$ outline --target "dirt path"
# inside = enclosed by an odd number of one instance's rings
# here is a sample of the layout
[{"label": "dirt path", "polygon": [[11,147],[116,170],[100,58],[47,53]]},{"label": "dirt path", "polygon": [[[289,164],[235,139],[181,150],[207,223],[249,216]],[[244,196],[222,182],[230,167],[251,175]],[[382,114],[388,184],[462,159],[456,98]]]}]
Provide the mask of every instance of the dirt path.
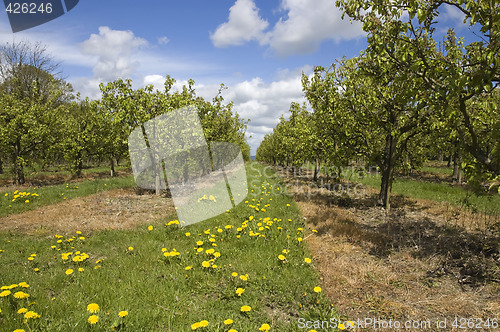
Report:
[{"label": "dirt path", "polygon": [[[432,323],[430,327],[404,329],[368,327],[362,331],[388,331],[393,330],[416,331],[430,330],[439,331],[464,331],[464,328],[452,328],[454,318],[495,319],[500,323],[500,257],[498,251],[499,237],[486,236],[455,226],[465,222],[459,219],[452,225],[445,215],[444,210],[432,202],[412,200],[395,196],[392,211],[388,216],[382,208],[376,206],[375,190],[367,188],[363,195],[352,199],[329,194],[325,191],[318,191],[310,184],[310,176],[301,178],[286,178],[290,190],[300,208],[307,226],[318,231],[317,235],[307,237],[306,242],[314,257],[313,261],[321,276],[324,290],[341,315],[352,320],[371,318],[388,321]],[[447,318],[447,329],[436,329],[436,322]],[[465,221],[472,219],[464,214]],[[485,332],[494,329],[482,328]]]},{"label": "dirt path", "polygon": [[77,230],[84,231],[88,234],[91,230],[110,229],[129,229],[141,224],[151,223],[160,218],[175,214],[174,206],[171,198],[160,197],[149,195],[136,195],[133,189],[115,189],[81,198],[77,198],[60,203],[39,208],[19,214],[0,218],[0,231],[10,231],[44,235],[56,233],[73,233]]}]

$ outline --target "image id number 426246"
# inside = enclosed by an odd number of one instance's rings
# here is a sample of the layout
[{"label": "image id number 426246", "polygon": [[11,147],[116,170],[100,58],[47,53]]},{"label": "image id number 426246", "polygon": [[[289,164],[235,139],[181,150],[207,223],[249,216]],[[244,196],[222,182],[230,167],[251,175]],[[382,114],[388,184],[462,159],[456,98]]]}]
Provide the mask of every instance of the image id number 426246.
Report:
[{"label": "image id number 426246", "polygon": [[45,13],[49,14],[52,13],[52,3],[51,2],[36,4],[38,3],[20,3],[14,2],[16,3],[9,3],[6,8],[6,12],[10,14],[41,14]]}]

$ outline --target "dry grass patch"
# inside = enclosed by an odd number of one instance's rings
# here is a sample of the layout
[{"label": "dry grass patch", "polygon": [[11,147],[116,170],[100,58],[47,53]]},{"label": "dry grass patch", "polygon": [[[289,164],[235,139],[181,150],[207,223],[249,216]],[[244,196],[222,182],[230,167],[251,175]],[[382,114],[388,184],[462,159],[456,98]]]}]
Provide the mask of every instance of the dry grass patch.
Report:
[{"label": "dry grass patch", "polygon": [[[289,191],[299,206],[308,227],[318,230],[317,236],[307,238],[306,243],[314,255],[314,263],[322,278],[323,288],[341,314],[352,320],[373,317],[381,319],[416,320],[429,320],[433,322],[446,318],[452,321],[455,317],[478,318],[500,318],[500,257],[498,251],[499,236],[478,231],[477,217],[462,210],[458,213],[448,207],[448,215],[439,202],[409,199],[402,196],[395,196],[393,200],[393,211],[389,214],[376,205],[376,190],[367,188],[363,196],[355,197],[341,197],[310,186],[307,177],[288,179]],[[457,216],[454,220],[449,219],[451,215]]]},{"label": "dry grass patch", "polygon": [[18,214],[0,218],[0,231],[9,231],[43,235],[47,234],[51,235],[55,232],[62,233],[72,233],[76,230],[84,231],[88,234],[91,230],[112,229],[132,229],[141,224],[151,223],[160,218],[174,214],[175,210],[171,198],[149,195],[136,195],[133,188],[126,189],[114,189],[85,197],[77,198]]}]

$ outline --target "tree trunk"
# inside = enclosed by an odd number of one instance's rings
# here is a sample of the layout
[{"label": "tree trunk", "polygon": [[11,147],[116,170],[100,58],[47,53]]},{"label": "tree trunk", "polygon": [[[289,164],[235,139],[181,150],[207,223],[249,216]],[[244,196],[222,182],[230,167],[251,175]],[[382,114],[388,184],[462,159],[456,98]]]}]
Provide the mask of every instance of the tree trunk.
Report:
[{"label": "tree trunk", "polygon": [[113,177],[115,176],[115,169],[114,158],[112,157],[110,157],[110,176]]},{"label": "tree trunk", "polygon": [[0,174],[3,174],[3,165],[2,156],[0,156]]},{"label": "tree trunk", "polygon": [[390,209],[390,196],[392,188],[392,184],[393,180],[395,163],[396,159],[396,150],[397,138],[389,134],[386,139],[386,144],[384,154],[383,164],[381,168],[382,172],[381,187],[379,195],[378,204],[382,205],[388,212]]},{"label": "tree trunk", "polygon": [[21,185],[25,183],[25,179],[23,165],[22,160],[20,155],[21,153],[21,145],[19,139],[17,139],[14,148],[14,161],[13,159],[14,166],[14,170],[15,182],[17,185]]},{"label": "tree trunk", "polygon": [[454,183],[455,183],[459,181],[459,172],[460,174],[459,165],[459,156],[458,151],[455,151],[453,157],[453,170],[452,179]]},{"label": "tree trunk", "polygon": [[314,173],[313,177],[313,181],[317,181],[318,177],[319,170],[320,166],[319,158],[316,158],[315,163]]}]

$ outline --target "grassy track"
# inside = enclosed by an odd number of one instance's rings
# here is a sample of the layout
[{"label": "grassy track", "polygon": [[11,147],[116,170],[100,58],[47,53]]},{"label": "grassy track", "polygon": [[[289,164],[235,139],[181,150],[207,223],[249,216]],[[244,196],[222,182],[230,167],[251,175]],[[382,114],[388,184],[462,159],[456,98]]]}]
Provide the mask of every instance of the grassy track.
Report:
[{"label": "grassy track", "polygon": [[0,192],[0,217],[12,214],[19,213],[40,207],[61,202],[66,199],[70,199],[78,197],[85,197],[99,192],[116,188],[125,188],[134,186],[134,181],[131,175],[130,176],[102,179],[57,185],[26,189],[16,191]]},{"label": "grassy track", "polygon": [[[309,320],[329,320],[336,315],[334,309],[321,292],[314,291],[320,284],[319,278],[313,267],[315,260],[308,264],[304,258],[311,258],[302,240],[316,234],[303,226],[302,218],[290,197],[282,194],[283,188],[275,177],[256,163],[251,163],[247,169],[250,191],[245,202],[230,211],[209,220],[181,228],[175,222],[175,216],[169,216],[154,225],[126,231],[102,231],[89,234],[63,234],[49,238],[38,238],[0,232],[0,262],[2,269],[0,280],[4,293],[0,293],[0,325],[5,332],[20,329],[38,331],[105,331],[116,325],[123,331],[190,331],[206,321],[208,326],[199,328],[200,331],[252,331],[266,330],[268,324],[272,331],[310,331],[298,328],[297,317]],[[99,306],[97,324],[89,324],[87,307],[92,302]],[[18,312],[21,308],[37,313],[41,317],[24,320],[23,314]],[[15,294],[20,291],[30,294],[28,299],[15,298]],[[119,311],[127,311],[128,315],[119,318]],[[26,282],[30,287],[22,288],[19,282]],[[247,312],[240,311],[245,306],[252,308]],[[239,295],[235,292],[239,288],[245,290]]]},{"label": "grassy track", "polygon": [[[476,195],[470,191],[457,186],[453,186],[446,183],[441,183],[427,182],[412,180],[400,179],[396,178],[393,183],[392,193],[403,195],[410,197],[449,203],[457,206],[461,205],[471,210],[484,212],[490,214],[500,214],[500,195],[493,195],[489,194],[481,195]],[[380,177],[371,176],[362,178],[355,178],[353,180],[375,188],[380,188]]]}]

